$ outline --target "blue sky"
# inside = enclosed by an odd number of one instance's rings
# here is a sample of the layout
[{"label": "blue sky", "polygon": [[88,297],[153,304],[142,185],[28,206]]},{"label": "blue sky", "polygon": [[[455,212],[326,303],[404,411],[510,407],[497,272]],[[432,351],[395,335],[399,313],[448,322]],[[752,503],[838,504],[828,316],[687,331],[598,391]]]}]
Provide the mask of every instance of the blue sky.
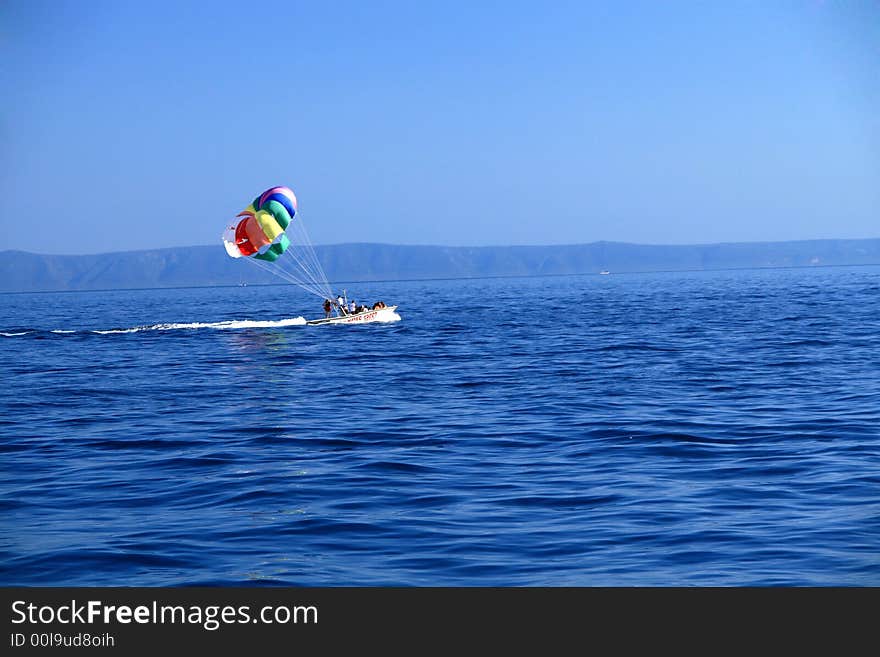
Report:
[{"label": "blue sky", "polygon": [[268,186],[288,185],[298,194],[302,217],[315,243],[367,242],[457,245],[560,244],[607,240],[660,244],[831,238],[880,237],[880,2],[780,2],[133,2],[8,0],[0,5],[0,74],[4,91],[0,112],[0,247],[47,253],[81,253],[217,243],[226,221]]}]

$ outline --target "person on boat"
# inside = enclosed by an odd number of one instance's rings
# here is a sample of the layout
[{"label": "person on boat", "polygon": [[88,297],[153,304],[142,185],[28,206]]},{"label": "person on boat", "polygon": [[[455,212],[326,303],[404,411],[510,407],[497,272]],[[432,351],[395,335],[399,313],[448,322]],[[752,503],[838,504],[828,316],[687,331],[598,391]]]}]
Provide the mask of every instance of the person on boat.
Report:
[{"label": "person on boat", "polygon": [[325,318],[329,318],[331,316],[332,306],[331,302],[329,299],[325,299],[324,303],[323,304],[323,309],[325,313]]},{"label": "person on boat", "polygon": [[341,314],[343,315],[347,314],[347,310],[343,295],[339,295],[337,298],[337,306],[339,309]]},{"label": "person on boat", "polygon": [[356,303],[353,299],[350,303],[350,310],[351,314],[355,314],[357,311],[357,307]]},{"label": "person on boat", "polygon": [[386,307],[386,304],[382,301],[378,301],[373,304],[372,310],[373,309],[374,310],[381,309]]}]

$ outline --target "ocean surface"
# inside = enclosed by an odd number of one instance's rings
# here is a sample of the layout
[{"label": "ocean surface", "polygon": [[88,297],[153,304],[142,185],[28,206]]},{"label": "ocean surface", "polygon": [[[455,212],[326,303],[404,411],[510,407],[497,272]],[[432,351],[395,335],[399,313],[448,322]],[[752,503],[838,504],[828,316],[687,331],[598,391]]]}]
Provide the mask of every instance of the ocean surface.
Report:
[{"label": "ocean surface", "polygon": [[0,449],[0,585],[149,585],[880,586],[880,267],[826,268],[344,284],[358,301],[397,303],[400,321],[354,326],[306,326],[302,317],[321,317],[321,301],[287,285],[0,295]]}]

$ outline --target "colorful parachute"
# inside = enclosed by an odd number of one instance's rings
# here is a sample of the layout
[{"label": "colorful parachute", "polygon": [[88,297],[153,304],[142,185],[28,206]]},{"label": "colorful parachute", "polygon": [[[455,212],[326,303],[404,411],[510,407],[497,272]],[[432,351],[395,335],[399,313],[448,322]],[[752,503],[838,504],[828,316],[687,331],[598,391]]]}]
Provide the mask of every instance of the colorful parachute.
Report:
[{"label": "colorful parachute", "polygon": [[286,187],[279,186],[268,189],[259,196],[228,225],[222,237],[226,251],[232,258],[241,258],[316,295],[326,299],[333,298],[326,276],[309,238],[301,217],[297,216],[297,200],[292,190]]},{"label": "colorful parachute", "polygon": [[294,193],[288,187],[272,187],[258,197],[243,211],[236,216],[242,218],[235,224],[227,228],[223,236],[224,244],[229,255],[234,258],[245,257],[252,257],[269,262],[274,261],[290,247],[290,241],[285,232],[296,214],[297,202]]}]

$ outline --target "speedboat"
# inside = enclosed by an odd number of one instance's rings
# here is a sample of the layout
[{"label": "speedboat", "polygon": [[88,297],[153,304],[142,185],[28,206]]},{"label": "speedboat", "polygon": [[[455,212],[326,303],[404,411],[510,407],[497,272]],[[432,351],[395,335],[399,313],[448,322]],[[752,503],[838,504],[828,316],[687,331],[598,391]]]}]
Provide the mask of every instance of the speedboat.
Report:
[{"label": "speedboat", "polygon": [[397,305],[373,309],[367,309],[355,314],[347,314],[334,317],[330,317],[310,320],[306,321],[308,325],[341,324],[349,324],[396,321],[400,318],[395,312]]}]

